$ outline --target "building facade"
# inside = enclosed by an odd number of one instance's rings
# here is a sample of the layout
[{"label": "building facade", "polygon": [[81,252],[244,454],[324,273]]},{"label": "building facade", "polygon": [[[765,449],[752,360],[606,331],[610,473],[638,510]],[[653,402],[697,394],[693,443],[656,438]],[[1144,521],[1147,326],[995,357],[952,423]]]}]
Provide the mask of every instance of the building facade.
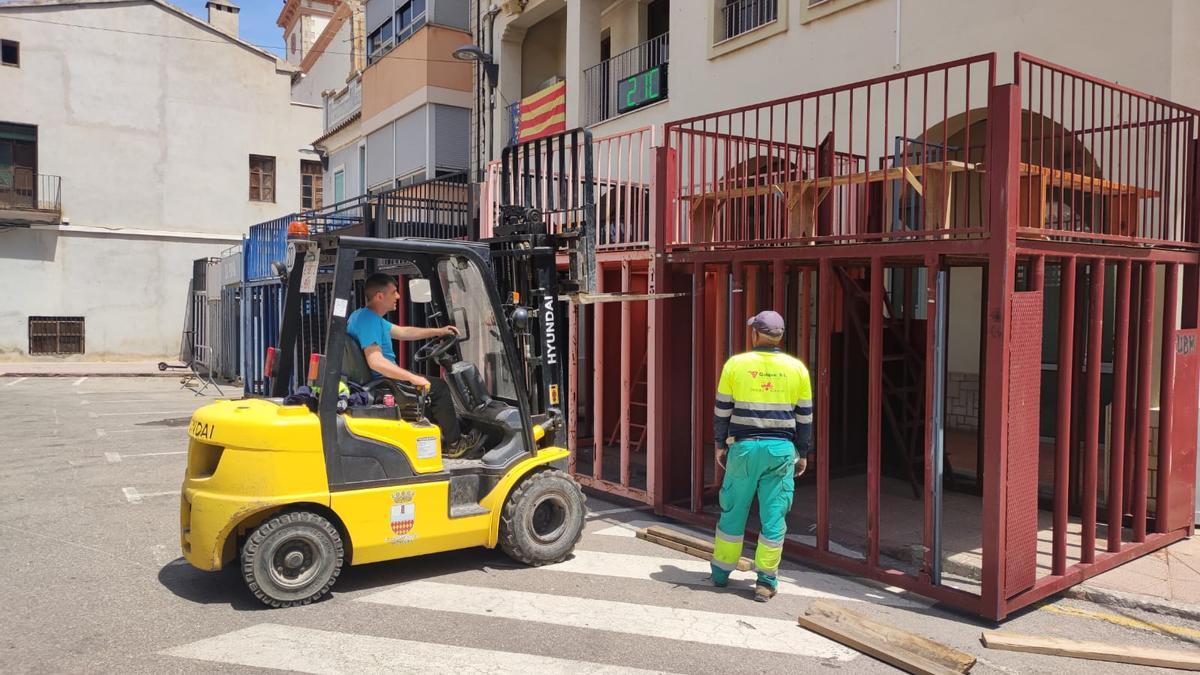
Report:
[{"label": "building facade", "polygon": [[331,157],[331,166],[342,166],[361,172],[357,178],[368,190],[376,191],[467,170],[469,159],[469,124],[473,87],[470,64],[452,58],[455,50],[469,43],[469,0],[368,0],[366,4],[367,65],[362,75],[361,132],[365,138],[365,153],[358,165]]},{"label": "building facade", "polygon": [[16,94],[0,97],[0,272],[8,287],[23,290],[0,301],[0,358],[16,359],[75,353],[88,360],[156,358],[178,352],[192,263],[239,243],[247,225],[301,209],[305,163],[318,158],[307,146],[322,132],[322,108],[293,102],[289,93],[294,67],[236,38],[237,8],[233,2],[209,2],[210,23],[158,0],[119,2],[81,0],[77,2],[19,2],[0,5],[0,40],[5,41],[5,67],[0,67],[0,90]]},{"label": "building facade", "polygon": [[[1200,103],[1200,51],[1188,37],[1188,27],[1200,23],[1200,7],[1186,0],[1174,0],[1135,6],[1119,0],[1073,0],[1051,3],[1022,0],[999,3],[980,0],[700,0],[689,2],[659,0],[513,0],[499,3],[477,2],[471,14],[476,38],[499,64],[499,91],[503,101],[517,102],[557,76],[567,81],[567,127],[588,126],[601,135],[751,103],[986,52],[1029,52],[1053,61],[1086,66],[1116,82],[1193,105]],[[669,63],[660,94],[622,114],[623,101],[616,101],[619,81]],[[499,105],[494,132],[496,153],[509,139],[510,125]],[[998,73],[999,81],[1011,80],[1011,62],[1005,62]],[[488,7],[498,10],[489,21]],[[485,44],[491,32],[495,44]]]},{"label": "building facade", "polygon": [[277,25],[283,30],[286,60],[293,65],[300,65],[312,50],[314,45],[330,21],[337,8],[341,4],[339,0],[283,0],[283,6],[277,20]]}]

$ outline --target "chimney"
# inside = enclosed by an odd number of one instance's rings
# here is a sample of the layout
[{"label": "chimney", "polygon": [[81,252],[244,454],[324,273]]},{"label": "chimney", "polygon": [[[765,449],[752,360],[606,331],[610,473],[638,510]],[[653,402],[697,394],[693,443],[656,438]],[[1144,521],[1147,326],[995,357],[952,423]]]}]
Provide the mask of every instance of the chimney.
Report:
[{"label": "chimney", "polygon": [[238,15],[240,8],[231,0],[209,0],[206,4],[208,15],[208,23],[218,30],[235,38],[239,36],[239,22]]}]

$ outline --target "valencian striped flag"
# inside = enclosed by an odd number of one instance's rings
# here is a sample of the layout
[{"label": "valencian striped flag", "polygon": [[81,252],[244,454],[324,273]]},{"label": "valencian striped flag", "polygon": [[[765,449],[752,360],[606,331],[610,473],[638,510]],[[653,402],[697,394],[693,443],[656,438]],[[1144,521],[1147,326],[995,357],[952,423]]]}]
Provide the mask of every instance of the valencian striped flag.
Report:
[{"label": "valencian striped flag", "polygon": [[519,116],[517,126],[517,141],[521,142],[560,132],[565,131],[566,83],[560,82],[522,99],[519,103]]}]

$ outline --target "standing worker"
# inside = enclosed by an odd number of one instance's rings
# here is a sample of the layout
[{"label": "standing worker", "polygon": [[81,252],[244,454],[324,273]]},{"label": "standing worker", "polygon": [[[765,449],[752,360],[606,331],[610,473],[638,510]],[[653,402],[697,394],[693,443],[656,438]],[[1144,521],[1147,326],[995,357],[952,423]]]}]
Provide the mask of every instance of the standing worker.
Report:
[{"label": "standing worker", "polygon": [[724,365],[717,389],[714,416],[714,433],[717,461],[727,468],[719,496],[721,514],[716,531],[711,567],[714,584],[724,588],[742,553],[744,532],[750,506],[757,493],[761,526],[755,556],[757,575],[755,601],[766,602],[777,593],[777,576],[786,530],[786,516],[792,504],[795,477],[803,474],[812,445],[812,389],[808,370],[801,361],[781,351],[779,346],[784,334],[785,322],[777,312],[760,311],[746,323],[752,328],[752,351],[732,356]]}]

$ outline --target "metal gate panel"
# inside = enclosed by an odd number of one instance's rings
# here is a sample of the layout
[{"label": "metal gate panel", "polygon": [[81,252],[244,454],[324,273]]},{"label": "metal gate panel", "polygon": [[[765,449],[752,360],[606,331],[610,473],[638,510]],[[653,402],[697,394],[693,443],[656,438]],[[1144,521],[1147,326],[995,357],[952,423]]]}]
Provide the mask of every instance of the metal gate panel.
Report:
[{"label": "metal gate panel", "polygon": [[1197,466],[1197,448],[1200,432],[1200,343],[1200,329],[1179,330],[1175,342],[1176,357],[1174,387],[1172,441],[1170,445],[1171,485],[1163,527],[1157,528],[1163,533],[1194,525]]},{"label": "metal gate panel", "polygon": [[1037,420],[1039,413],[1040,398],[1042,319],[1043,296],[1041,291],[1014,292],[1011,306],[1012,330],[1009,376],[1010,389],[1007,416],[1008,431],[1005,528],[1004,597],[1008,598],[1032,587],[1036,581],[1038,529],[1038,461],[1039,441]]}]

